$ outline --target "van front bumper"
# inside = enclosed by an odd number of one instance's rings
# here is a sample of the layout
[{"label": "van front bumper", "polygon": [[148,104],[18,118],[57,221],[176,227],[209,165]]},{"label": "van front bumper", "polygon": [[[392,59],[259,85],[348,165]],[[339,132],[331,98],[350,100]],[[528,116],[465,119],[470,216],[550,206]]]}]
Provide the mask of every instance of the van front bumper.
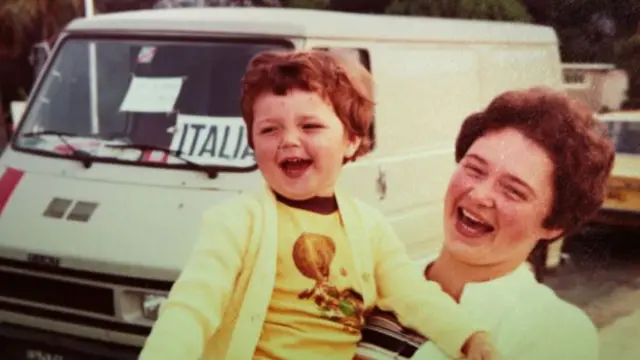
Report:
[{"label": "van front bumper", "polygon": [[5,360],[136,360],[141,349],[135,347],[112,344],[48,332],[13,324],[0,322],[0,359]]}]

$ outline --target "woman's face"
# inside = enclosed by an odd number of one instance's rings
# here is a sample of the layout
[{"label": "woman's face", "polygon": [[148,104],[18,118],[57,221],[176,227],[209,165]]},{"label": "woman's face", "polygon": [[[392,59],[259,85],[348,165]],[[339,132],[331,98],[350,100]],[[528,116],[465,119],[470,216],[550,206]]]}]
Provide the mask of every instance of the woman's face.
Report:
[{"label": "woman's face", "polygon": [[486,134],[476,140],[461,160],[450,181],[445,198],[445,236],[444,251],[459,261],[476,266],[516,266],[525,261],[532,249],[540,239],[547,239],[559,236],[562,231],[545,229],[541,226],[551,208],[553,199],[553,163],[544,150],[515,129],[505,129]]}]

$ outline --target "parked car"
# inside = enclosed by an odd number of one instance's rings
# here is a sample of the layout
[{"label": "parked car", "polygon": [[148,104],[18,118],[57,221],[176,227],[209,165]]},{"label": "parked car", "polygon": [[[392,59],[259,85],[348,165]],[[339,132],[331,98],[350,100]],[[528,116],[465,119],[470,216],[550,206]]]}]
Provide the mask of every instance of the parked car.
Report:
[{"label": "parked car", "polygon": [[605,201],[594,223],[598,225],[611,227],[634,228],[640,229],[640,110],[620,111],[597,115],[599,119],[605,122],[616,147],[616,156],[614,168],[609,181]]}]

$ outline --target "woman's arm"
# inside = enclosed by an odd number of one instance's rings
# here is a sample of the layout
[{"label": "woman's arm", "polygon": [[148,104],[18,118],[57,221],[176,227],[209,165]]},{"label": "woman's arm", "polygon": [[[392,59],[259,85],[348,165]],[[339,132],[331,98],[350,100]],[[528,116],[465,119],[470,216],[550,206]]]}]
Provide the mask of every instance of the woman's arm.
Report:
[{"label": "woman's arm", "polygon": [[418,331],[427,337],[442,349],[447,354],[455,358],[460,356],[463,348],[473,333],[485,330],[471,323],[471,317],[447,294],[441,290],[439,284],[425,279],[417,265],[408,257],[405,247],[397,238],[394,231],[380,216],[379,225],[374,233],[375,239],[373,244],[375,260],[375,274],[379,299],[378,304],[381,309],[394,312],[402,325]]},{"label": "woman's arm", "polygon": [[251,216],[248,210],[231,206],[221,206],[204,212],[199,237],[191,256],[171,290],[168,298],[162,306],[159,317],[154,326],[139,357],[140,360],[175,359],[194,360],[200,358],[207,340],[219,326],[233,291],[235,282],[241,268],[252,225]]}]

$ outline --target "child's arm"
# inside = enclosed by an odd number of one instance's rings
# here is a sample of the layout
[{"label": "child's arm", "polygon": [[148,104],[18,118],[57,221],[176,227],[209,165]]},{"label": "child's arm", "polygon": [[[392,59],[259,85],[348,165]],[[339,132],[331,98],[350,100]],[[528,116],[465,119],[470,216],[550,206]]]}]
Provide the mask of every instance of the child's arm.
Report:
[{"label": "child's arm", "polygon": [[207,340],[218,328],[232,293],[237,276],[240,271],[251,227],[250,216],[228,206],[220,207],[204,212],[198,240],[191,256],[172,288],[168,298],[161,307],[160,315],[153,328],[140,355],[139,360],[175,359],[190,360],[200,359]]},{"label": "child's arm", "polygon": [[440,288],[439,284],[425,279],[417,265],[408,257],[405,247],[397,238],[393,230],[380,215],[378,227],[374,233],[375,274],[378,292],[378,306],[384,310],[393,311],[402,325],[413,329],[425,335],[446,353],[454,358],[460,357],[464,347],[472,334],[485,330],[471,323],[471,319],[455,301]]}]

